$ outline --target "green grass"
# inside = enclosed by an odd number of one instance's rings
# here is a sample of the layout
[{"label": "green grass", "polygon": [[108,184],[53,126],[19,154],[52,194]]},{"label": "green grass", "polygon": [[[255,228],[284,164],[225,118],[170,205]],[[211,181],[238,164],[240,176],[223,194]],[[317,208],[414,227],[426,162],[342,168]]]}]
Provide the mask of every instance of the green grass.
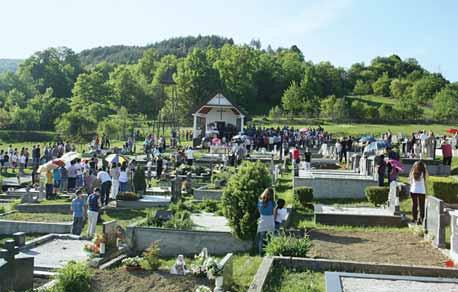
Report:
[{"label": "green grass", "polygon": [[315,272],[309,271],[298,272],[289,270],[285,268],[275,268],[271,273],[267,283],[266,284],[267,286],[265,290],[267,292],[326,292],[325,286],[324,273]]},{"label": "green grass", "polygon": [[65,222],[72,221],[72,216],[69,214],[46,213],[31,213],[15,212],[1,217],[0,218],[4,220],[26,221],[35,222]]},{"label": "green grass", "polygon": [[262,261],[262,258],[258,256],[240,255],[235,255],[233,262],[233,269],[234,291],[242,292],[243,291],[247,291]]}]

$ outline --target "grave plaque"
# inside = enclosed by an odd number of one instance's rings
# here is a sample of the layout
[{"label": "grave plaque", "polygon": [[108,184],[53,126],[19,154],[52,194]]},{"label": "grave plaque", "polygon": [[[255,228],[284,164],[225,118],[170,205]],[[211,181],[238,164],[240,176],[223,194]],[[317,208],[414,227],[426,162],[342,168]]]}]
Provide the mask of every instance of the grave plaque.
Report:
[{"label": "grave plaque", "polygon": [[454,210],[456,211],[449,212],[449,213],[451,217],[451,230],[450,249],[450,255],[454,262],[458,264],[458,210]]},{"label": "grave plaque", "polygon": [[425,222],[424,226],[426,235],[432,242],[434,246],[442,248],[445,247],[445,228],[447,224],[450,219],[448,213],[444,211],[444,202],[436,197],[427,196],[426,200],[425,209]]},{"label": "grave plaque", "polygon": [[400,189],[403,185],[395,181],[390,182],[389,196],[388,201],[388,205],[390,212],[394,215],[399,215],[400,213],[399,197]]},{"label": "grave plaque", "polygon": [[116,244],[117,235],[118,225],[116,220],[115,220],[104,223],[103,224],[103,232],[106,242],[107,246],[115,246]]}]

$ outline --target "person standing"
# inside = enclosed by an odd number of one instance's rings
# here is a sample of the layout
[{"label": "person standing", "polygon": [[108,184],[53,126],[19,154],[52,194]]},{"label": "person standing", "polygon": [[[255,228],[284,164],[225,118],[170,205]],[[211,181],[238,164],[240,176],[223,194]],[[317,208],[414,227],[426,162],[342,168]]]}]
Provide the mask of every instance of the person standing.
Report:
[{"label": "person standing", "polygon": [[257,229],[258,245],[258,249],[259,255],[263,255],[263,250],[264,242],[268,233],[275,233],[274,209],[277,207],[274,201],[274,192],[272,188],[266,188],[260,197],[257,204],[260,216]]},{"label": "person standing", "polygon": [[50,200],[53,195],[53,175],[51,172],[51,170],[48,170],[46,173],[46,183],[45,187],[46,193],[46,197],[47,201],[49,198]]},{"label": "person standing", "polygon": [[[412,211],[413,221],[420,225],[422,224],[424,219],[425,205],[426,188],[427,172],[425,165],[422,161],[418,161],[414,163],[409,175],[410,192],[413,203],[412,207]],[[420,217],[418,217],[418,213],[420,213]]]},{"label": "person standing", "polygon": [[61,182],[61,172],[59,168],[57,168],[53,170],[53,174],[54,188],[54,194],[58,194],[60,190]]},{"label": "person standing", "polygon": [[443,159],[443,165],[446,165],[450,166],[452,161],[453,152],[452,151],[452,147],[448,142],[445,135],[441,146]]},{"label": "person standing", "polygon": [[380,186],[384,186],[384,182],[386,170],[386,164],[384,155],[383,154],[378,157],[378,159],[376,169],[377,169],[378,179],[378,185]]},{"label": "person standing", "polygon": [[68,174],[68,192],[73,192],[75,189],[76,185],[77,173],[77,169],[75,166],[75,160],[70,161],[70,165],[67,170]]},{"label": "person standing", "polygon": [[187,160],[187,164],[191,166],[193,165],[194,158],[194,154],[192,149],[193,148],[189,147],[188,148],[185,152],[185,153]]},{"label": "person standing", "polygon": [[100,181],[101,185],[101,199],[102,205],[108,205],[111,186],[111,179],[110,175],[106,172],[106,167],[102,167],[102,170],[99,171],[97,175],[97,179]]},{"label": "person standing", "polygon": [[73,199],[71,205],[71,210],[73,214],[73,220],[72,229],[71,233],[78,236],[81,234],[84,223],[84,216],[86,207],[83,198],[83,194],[81,190],[76,191],[76,198]]},{"label": "person standing", "polygon": [[95,235],[97,222],[99,213],[99,203],[100,189],[96,187],[95,192],[88,196],[87,203],[88,209],[87,213],[88,219],[88,237],[91,238]]},{"label": "person standing", "polygon": [[68,187],[68,175],[67,168],[64,166],[63,165],[60,169],[61,175],[61,182],[60,191],[63,193],[67,193]]},{"label": "person standing", "polygon": [[157,156],[156,165],[156,178],[159,179],[160,179],[162,174],[163,168],[163,160],[161,155],[159,155]]},{"label": "person standing", "polygon": [[128,189],[128,175],[127,168],[125,164],[123,164],[120,169],[119,182],[120,185],[119,190],[121,192],[126,192]]},{"label": "person standing", "polygon": [[115,200],[117,195],[118,195],[120,183],[119,181],[120,173],[120,167],[119,169],[120,164],[116,163],[113,163],[111,168],[110,173],[112,179],[111,188],[111,197],[114,201]]}]

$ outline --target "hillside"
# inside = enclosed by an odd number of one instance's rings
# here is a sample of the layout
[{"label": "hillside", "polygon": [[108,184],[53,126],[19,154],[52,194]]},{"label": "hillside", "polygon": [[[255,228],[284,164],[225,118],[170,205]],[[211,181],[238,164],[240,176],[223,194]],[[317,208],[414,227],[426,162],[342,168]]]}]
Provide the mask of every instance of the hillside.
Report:
[{"label": "hillside", "polygon": [[19,65],[23,60],[19,59],[0,59],[0,73],[7,71],[13,72],[17,72],[16,71]]},{"label": "hillside", "polygon": [[107,46],[83,50],[78,54],[83,65],[94,65],[104,61],[116,64],[129,64],[136,63],[143,54],[144,51],[150,48],[155,48],[158,52],[159,56],[163,56],[169,54],[175,55],[178,57],[184,57],[195,48],[200,48],[204,49],[210,47],[219,48],[226,44],[233,44],[233,39],[216,36],[189,36],[187,37],[180,37],[172,38],[144,46],[127,46],[123,45]]}]

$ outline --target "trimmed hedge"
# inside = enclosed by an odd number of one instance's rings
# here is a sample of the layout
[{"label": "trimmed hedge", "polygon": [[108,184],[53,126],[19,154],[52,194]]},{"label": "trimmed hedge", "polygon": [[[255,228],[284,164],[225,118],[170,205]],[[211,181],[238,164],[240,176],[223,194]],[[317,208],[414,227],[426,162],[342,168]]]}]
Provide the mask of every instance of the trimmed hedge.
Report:
[{"label": "trimmed hedge", "polygon": [[438,177],[432,176],[427,178],[427,194],[438,198],[442,200],[447,203],[458,203],[458,180],[450,177]]},{"label": "trimmed hedge", "polygon": [[295,194],[297,199],[301,204],[304,207],[306,207],[313,199],[314,198],[313,193],[313,188],[309,187],[299,187],[295,189]]},{"label": "trimmed hedge", "polygon": [[371,186],[365,188],[365,195],[369,202],[373,203],[376,207],[384,204],[388,201],[389,191],[389,187]]}]

